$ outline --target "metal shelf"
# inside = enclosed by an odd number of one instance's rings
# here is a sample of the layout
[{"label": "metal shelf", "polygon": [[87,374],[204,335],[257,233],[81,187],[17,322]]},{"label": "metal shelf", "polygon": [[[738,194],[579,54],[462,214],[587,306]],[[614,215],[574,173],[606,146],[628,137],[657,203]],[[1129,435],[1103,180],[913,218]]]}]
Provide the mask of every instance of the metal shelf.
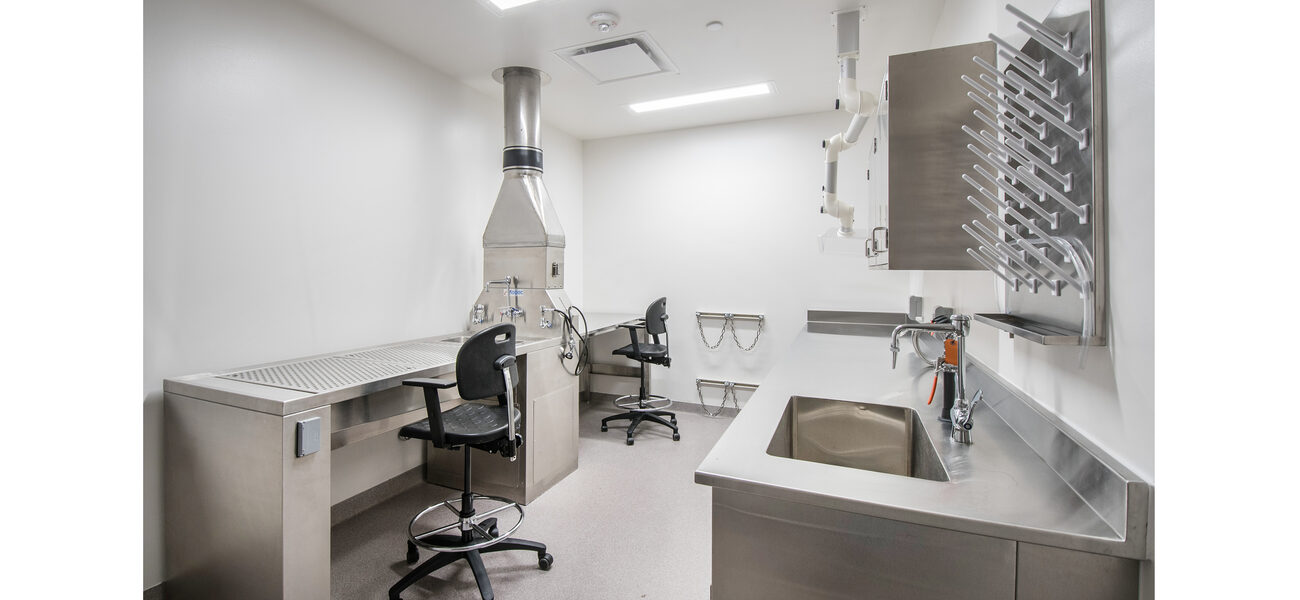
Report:
[{"label": "metal shelf", "polygon": [[976,321],[1008,332],[1033,342],[1044,345],[1063,346],[1106,346],[1105,336],[1081,337],[1080,332],[1007,314],[982,313],[973,315]]}]

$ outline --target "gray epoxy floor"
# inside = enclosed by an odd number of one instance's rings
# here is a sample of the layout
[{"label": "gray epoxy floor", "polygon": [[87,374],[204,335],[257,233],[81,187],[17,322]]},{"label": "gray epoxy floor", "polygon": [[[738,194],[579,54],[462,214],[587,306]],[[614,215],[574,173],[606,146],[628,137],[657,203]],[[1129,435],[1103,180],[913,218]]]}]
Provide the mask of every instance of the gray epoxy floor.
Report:
[{"label": "gray epoxy floor", "polygon": [[[638,429],[635,446],[626,446],[622,427],[600,432],[600,418],[619,412],[607,400],[580,404],[579,468],[525,508],[527,518],[514,536],[546,543],[556,562],[549,572],[540,571],[533,552],[505,552],[483,555],[497,599],[705,599],[709,597],[711,541],[710,488],[693,482],[693,472],[731,422],[730,418],[708,419],[694,406],[674,405],[682,440],[673,442],[668,428],[644,422]],[[423,484],[382,503],[335,527],[332,536],[332,596],[339,599],[386,598],[387,589],[412,568],[404,563],[406,527],[410,518],[424,507],[458,495],[453,489]],[[461,561],[433,573],[404,592],[404,599],[478,599],[477,588],[467,562]],[[503,460],[480,454],[474,460]],[[432,555],[422,551],[421,561]]]}]

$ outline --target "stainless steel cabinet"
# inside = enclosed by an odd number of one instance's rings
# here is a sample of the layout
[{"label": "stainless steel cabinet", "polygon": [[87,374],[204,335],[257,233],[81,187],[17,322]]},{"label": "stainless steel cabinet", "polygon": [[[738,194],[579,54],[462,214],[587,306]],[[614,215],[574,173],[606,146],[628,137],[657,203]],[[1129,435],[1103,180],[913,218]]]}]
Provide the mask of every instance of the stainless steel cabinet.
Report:
[{"label": "stainless steel cabinet", "polygon": [[798,598],[853,599],[868,598],[1030,600],[1139,600],[1139,561],[919,525],[847,512],[786,500],[714,487],[713,491],[712,592],[713,600]]},{"label": "stainless steel cabinet", "polygon": [[887,75],[881,96],[882,100],[870,149],[868,219],[873,238],[868,255],[871,268],[898,270],[974,270],[983,268],[964,252],[970,241],[960,227],[981,215],[966,199],[970,189],[961,177],[977,159],[967,148],[968,139],[961,126],[966,124],[978,131],[984,125],[972,114],[976,104],[967,96],[962,74],[977,79],[981,69],[971,60],[977,55],[990,62],[996,61],[994,45],[991,41],[890,56]]},{"label": "stainless steel cabinet", "polygon": [[742,599],[835,598],[850,599],[873,598],[1009,600],[1016,596],[1016,545],[1014,541],[911,524],[745,493],[713,488],[713,567],[712,596],[713,600]]}]

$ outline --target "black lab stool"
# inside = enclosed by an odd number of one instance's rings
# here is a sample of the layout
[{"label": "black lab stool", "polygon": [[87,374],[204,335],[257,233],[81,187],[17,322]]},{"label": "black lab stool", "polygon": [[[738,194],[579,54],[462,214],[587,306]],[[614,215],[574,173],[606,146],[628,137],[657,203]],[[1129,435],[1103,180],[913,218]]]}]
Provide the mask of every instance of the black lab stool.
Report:
[{"label": "black lab stool", "polygon": [[[389,589],[389,599],[398,600],[402,591],[435,570],[462,559],[470,564],[483,600],[491,600],[494,596],[481,553],[520,550],[536,552],[541,570],[549,570],[554,559],[542,543],[510,537],[523,521],[523,509],[508,499],[472,493],[471,487],[471,448],[501,455],[513,461],[523,440],[520,434],[521,416],[513,395],[517,375],[515,351],[516,333],[513,324],[499,324],[471,336],[459,350],[456,363],[456,382],[434,379],[411,379],[402,383],[424,389],[428,419],[401,428],[399,437],[427,440],[436,447],[453,450],[464,448],[464,484],[458,507],[449,501],[426,508],[413,518],[408,528],[407,564],[418,562],[420,547],[437,552]],[[440,408],[438,390],[458,387],[460,395],[467,402],[443,413]],[[447,525],[429,528],[417,523],[428,515],[440,513],[455,520]],[[502,535],[495,514],[517,512],[518,520]],[[496,406],[472,400],[497,399]],[[481,504],[491,504],[484,510]]]}]

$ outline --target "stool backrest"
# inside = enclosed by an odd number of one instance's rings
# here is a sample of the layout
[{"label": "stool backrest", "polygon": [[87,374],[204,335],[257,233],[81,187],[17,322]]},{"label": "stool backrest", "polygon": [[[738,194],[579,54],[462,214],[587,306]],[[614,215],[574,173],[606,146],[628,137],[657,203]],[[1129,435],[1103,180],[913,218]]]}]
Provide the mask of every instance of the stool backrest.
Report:
[{"label": "stool backrest", "polygon": [[661,297],[650,304],[646,311],[645,320],[646,332],[655,337],[655,343],[658,343],[658,336],[662,334],[666,334],[666,322],[667,318],[666,309],[666,297]]},{"label": "stool backrest", "polygon": [[[462,346],[457,355],[456,368],[457,388],[462,399],[471,400],[499,397],[506,394],[506,384],[501,372],[495,368],[495,362],[504,355],[516,356],[516,330],[514,324],[502,323],[485,329],[470,337]],[[510,381],[519,382],[516,365],[510,365]]]}]

